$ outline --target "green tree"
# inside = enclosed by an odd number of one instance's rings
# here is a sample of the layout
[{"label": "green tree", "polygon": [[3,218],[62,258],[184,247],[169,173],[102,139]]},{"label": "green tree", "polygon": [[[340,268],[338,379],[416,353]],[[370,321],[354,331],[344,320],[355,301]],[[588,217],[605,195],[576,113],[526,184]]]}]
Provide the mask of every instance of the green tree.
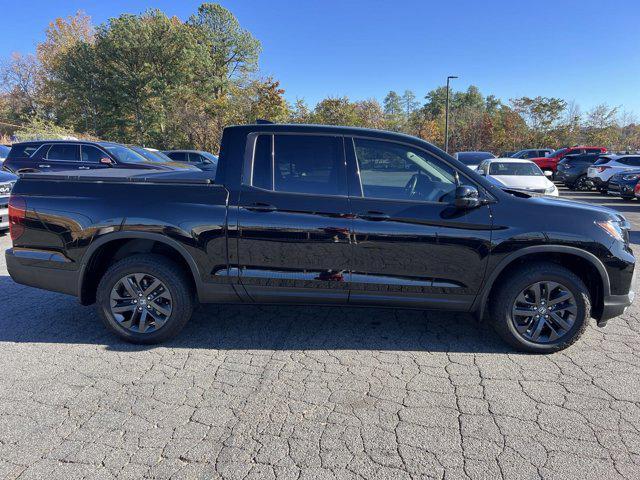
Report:
[{"label": "green tree", "polygon": [[405,126],[405,119],[402,101],[402,98],[394,91],[390,91],[386,96],[383,103],[383,111],[385,119],[385,128],[392,131],[401,131]]},{"label": "green tree", "polygon": [[314,123],[333,125],[358,125],[359,119],[356,110],[356,105],[350,102],[347,97],[330,97],[320,101],[314,109],[312,117]]}]

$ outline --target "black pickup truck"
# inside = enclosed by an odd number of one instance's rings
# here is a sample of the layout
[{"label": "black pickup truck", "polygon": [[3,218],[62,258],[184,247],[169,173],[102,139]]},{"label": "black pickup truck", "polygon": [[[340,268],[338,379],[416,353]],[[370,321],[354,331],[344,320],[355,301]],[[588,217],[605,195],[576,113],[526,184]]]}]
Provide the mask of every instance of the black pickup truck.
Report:
[{"label": "black pickup truck", "polygon": [[395,133],[344,127],[266,124],[230,127],[224,131],[218,168],[213,179],[210,172],[158,172],[122,169],[25,175],[15,185],[10,203],[10,219],[13,247],[5,252],[8,270],[15,282],[77,296],[83,305],[96,304],[106,327],[130,342],[155,343],[175,335],[188,321],[196,302],[310,304],[416,308],[467,311],[492,322],[500,335],[518,349],[536,352],[558,351],[576,341],[592,316],[602,327],[607,320],[623,313],[634,297],[631,288],[635,261],[630,248],[627,220],[612,210],[581,203],[498,188],[439,149],[419,139]]}]

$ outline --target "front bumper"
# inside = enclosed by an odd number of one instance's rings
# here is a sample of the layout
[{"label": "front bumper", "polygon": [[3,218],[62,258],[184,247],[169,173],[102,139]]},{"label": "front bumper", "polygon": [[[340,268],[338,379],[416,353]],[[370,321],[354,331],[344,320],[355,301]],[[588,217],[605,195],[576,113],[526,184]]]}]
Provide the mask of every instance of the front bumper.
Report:
[{"label": "front bumper", "polygon": [[8,213],[8,198],[4,197],[5,198],[0,198],[0,231],[5,230],[9,228]]},{"label": "front bumper", "polygon": [[607,187],[607,192],[611,195],[619,196],[629,198],[633,198],[635,194],[634,193],[635,186],[638,181],[631,181],[619,180],[609,180]]},{"label": "front bumper", "polygon": [[69,260],[65,257],[58,253],[39,250],[9,248],[5,251],[5,257],[7,269],[12,279],[17,283],[47,290],[75,296],[79,296],[79,274],[78,270],[71,269]]},{"label": "front bumper", "polygon": [[614,318],[623,314],[628,307],[632,304],[635,297],[635,291],[631,291],[625,295],[610,295],[605,297],[603,303],[603,308],[602,313],[597,322],[598,326],[602,327],[606,325],[608,320]]}]

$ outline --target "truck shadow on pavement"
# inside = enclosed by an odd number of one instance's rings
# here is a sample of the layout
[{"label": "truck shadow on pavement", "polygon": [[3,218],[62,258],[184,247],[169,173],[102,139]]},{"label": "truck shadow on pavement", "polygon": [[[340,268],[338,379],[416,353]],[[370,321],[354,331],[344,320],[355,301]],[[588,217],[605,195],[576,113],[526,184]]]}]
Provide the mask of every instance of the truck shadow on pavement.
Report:
[{"label": "truck shadow on pavement", "polygon": [[128,344],[106,330],[99,318],[95,307],[82,307],[75,298],[15,284],[9,276],[0,276],[0,342],[88,344],[101,345],[116,351],[142,351],[159,348],[235,350],[367,350],[508,353],[513,351],[500,340],[488,325],[479,323],[469,314],[430,311],[366,308],[291,306],[207,305],[199,307],[191,320],[177,338],[158,346],[144,346]]}]

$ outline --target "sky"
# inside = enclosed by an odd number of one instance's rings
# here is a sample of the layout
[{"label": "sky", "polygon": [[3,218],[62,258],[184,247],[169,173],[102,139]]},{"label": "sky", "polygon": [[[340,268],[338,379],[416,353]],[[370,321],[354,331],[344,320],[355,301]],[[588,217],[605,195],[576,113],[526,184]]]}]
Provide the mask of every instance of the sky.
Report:
[{"label": "sky", "polygon": [[[413,90],[420,99],[430,90],[445,83],[447,75],[458,75],[451,88],[461,90],[476,84],[484,95],[493,94],[504,100],[522,96],[552,96],[575,102],[585,111],[603,102],[640,117],[640,1],[636,0],[494,0],[388,0],[219,0],[262,44],[260,74],[279,79],[289,102],[302,97],[311,106],[326,96],[347,96],[353,100],[376,98],[381,101],[389,90]],[[49,22],[55,17],[72,15],[80,9],[91,16],[96,25],[122,13],[139,13],[149,8],[157,8],[186,20],[202,2],[186,0],[25,0],[0,0],[0,59],[7,59],[12,52],[33,52]]]}]

